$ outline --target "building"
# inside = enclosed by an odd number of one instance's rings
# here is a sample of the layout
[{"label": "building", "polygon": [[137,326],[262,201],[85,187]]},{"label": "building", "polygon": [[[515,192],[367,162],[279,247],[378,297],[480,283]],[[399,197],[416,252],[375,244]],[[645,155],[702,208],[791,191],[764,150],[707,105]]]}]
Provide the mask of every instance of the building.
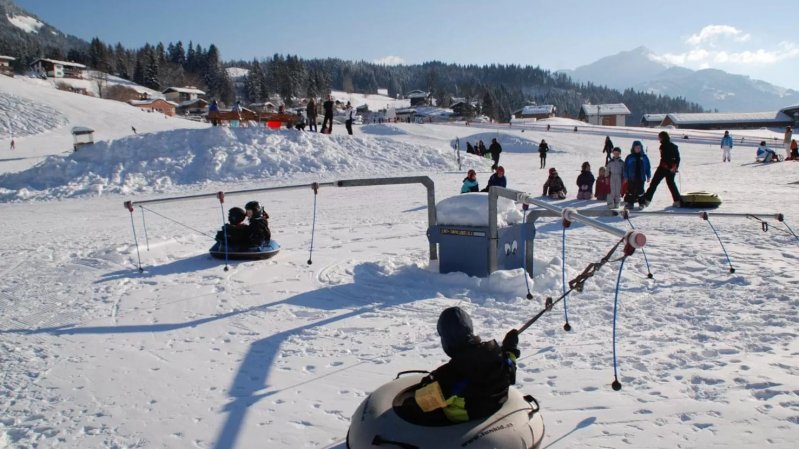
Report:
[{"label": "building", "polygon": [[181,115],[202,115],[206,113],[208,108],[208,102],[199,98],[197,98],[192,100],[188,100],[177,104],[175,108],[176,114]]},{"label": "building", "polygon": [[789,117],[793,119],[793,124],[794,128],[799,128],[799,104],[796,105],[791,106],[781,109],[780,111]]},{"label": "building", "polygon": [[30,64],[30,68],[36,73],[43,77],[58,78],[68,78],[83,79],[85,74],[86,66],[82,64],[51,59],[40,58]]},{"label": "building", "polygon": [[537,119],[544,119],[554,117],[556,114],[557,108],[553,105],[525,105],[523,108],[513,112],[514,118],[521,119],[528,119],[532,118]]},{"label": "building", "polygon": [[[266,102],[253,103],[249,104],[249,108],[259,113],[271,113],[276,111],[275,105],[271,102],[268,101]],[[318,105],[316,109],[319,109]]]},{"label": "building", "polygon": [[416,106],[431,105],[431,93],[419,90],[412,90],[406,94],[406,98],[410,99],[410,106],[412,107]]},{"label": "building", "polygon": [[180,104],[189,101],[198,99],[200,96],[205,95],[205,92],[192,86],[186,87],[170,87],[161,92],[163,93],[167,101],[171,101]]},{"label": "building", "polygon": [[666,118],[667,114],[644,114],[641,119],[640,124],[645,127],[651,127],[649,128],[660,126],[663,120]]},{"label": "building", "polygon": [[[737,113],[669,113],[662,122],[661,126],[667,127],[695,129],[743,129],[784,127],[793,124],[794,120],[789,114],[793,109],[787,108],[781,111],[771,112]],[[799,113],[799,105],[794,107]]]},{"label": "building", "polygon": [[10,66],[11,61],[17,60],[16,58],[8,56],[0,55],[0,74],[13,77],[14,75],[12,68]]},{"label": "building", "polygon": [[618,104],[597,104],[599,105],[586,104],[582,105],[577,119],[592,124],[606,126],[625,126],[626,122],[626,116],[632,114],[623,102]]},{"label": "building", "polygon": [[160,112],[168,116],[175,116],[177,104],[163,99],[146,99],[142,100],[132,100],[128,102],[133,106],[141,109]]}]

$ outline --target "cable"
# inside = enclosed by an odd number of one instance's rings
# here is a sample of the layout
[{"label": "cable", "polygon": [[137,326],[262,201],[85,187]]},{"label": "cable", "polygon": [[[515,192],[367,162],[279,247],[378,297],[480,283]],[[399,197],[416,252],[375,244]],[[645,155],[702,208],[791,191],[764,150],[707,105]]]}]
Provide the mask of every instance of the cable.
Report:
[{"label": "cable", "polygon": [[732,263],[728,254],[718,233],[712,224],[709,220],[708,212],[702,212],[701,217],[706,221],[707,221],[717,238],[720,244],[726,258],[730,267],[729,270],[730,274],[735,273],[735,269],[733,268]]},{"label": "cable", "polygon": [[613,354],[613,358],[614,380],[611,385],[613,390],[617,391],[621,390],[622,386],[618,379],[617,368],[616,333],[617,335],[616,329],[619,293],[620,287],[620,282],[625,260],[622,259],[619,270],[617,280],[615,292],[614,302],[612,334]]},{"label": "cable", "polygon": [[163,215],[152,210],[144,207],[140,205],[139,207],[152,213],[160,217],[177,224],[191,230],[203,235],[213,238],[213,236],[205,232],[196,229],[182,223],[178,221]]}]

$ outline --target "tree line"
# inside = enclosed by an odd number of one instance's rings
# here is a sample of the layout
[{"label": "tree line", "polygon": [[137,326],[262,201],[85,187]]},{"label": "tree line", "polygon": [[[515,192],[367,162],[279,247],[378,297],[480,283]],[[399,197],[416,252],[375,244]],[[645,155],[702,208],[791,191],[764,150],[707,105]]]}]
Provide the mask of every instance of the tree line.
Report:
[{"label": "tree line", "polygon": [[[73,61],[156,90],[172,86],[195,86],[207,92],[206,97],[229,104],[238,99],[246,103],[261,102],[278,99],[291,107],[298,98],[319,98],[334,90],[372,94],[384,87],[392,97],[401,96],[415,88],[430,92],[438,106],[449,107],[453,97],[463,99],[470,105],[475,104],[476,108],[466,107],[467,114],[483,114],[497,121],[507,121],[513,112],[528,104],[554,104],[558,110],[558,115],[576,117],[582,104],[624,103],[630,109],[634,122],[645,113],[702,112],[701,106],[683,99],[636,91],[632,89],[621,91],[588,83],[575,83],[566,74],[552,72],[536,67],[511,64],[465,65],[434,61],[421,64],[389,66],[362,61],[348,61],[334,58],[318,59],[303,59],[298,56],[277,54],[260,60],[223,62],[218,47],[211,43],[206,49],[199,44],[178,42],[147,44],[137,49],[127,49],[119,43],[113,46],[95,38],[86,45],[43,47],[37,43],[9,48],[10,55],[18,58],[14,68],[23,72],[34,59],[41,57]],[[241,67],[250,71],[236,87],[228,75],[224,67]],[[9,47],[0,41],[0,48]]]}]

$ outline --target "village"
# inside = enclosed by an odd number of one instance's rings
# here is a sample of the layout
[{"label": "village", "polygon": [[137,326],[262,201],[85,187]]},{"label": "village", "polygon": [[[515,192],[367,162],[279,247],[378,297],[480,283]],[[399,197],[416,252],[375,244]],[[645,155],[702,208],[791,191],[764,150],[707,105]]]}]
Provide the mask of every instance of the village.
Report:
[{"label": "village", "polygon": [[[588,124],[604,126],[639,126],[653,128],[712,130],[751,129],[777,129],[799,125],[799,105],[789,105],[777,111],[678,113],[663,111],[656,113],[645,113],[640,119],[634,118],[625,104],[583,104],[576,115],[560,114],[556,104],[530,104],[513,111],[511,123],[527,123],[555,117],[573,118]],[[438,107],[431,93],[421,90],[412,90],[392,101],[388,95],[388,90],[379,88],[375,94],[389,99],[384,107],[371,110],[368,104],[355,104],[356,116],[355,124],[400,122],[405,123],[433,123],[453,121],[489,122],[493,119],[481,115],[481,102],[460,97],[451,97],[448,108]],[[140,109],[197,121],[207,121],[210,103],[215,99],[207,98],[203,90],[193,86],[170,86],[159,92],[128,82],[122,86],[113,86],[119,91],[113,99],[118,99]],[[104,73],[90,70],[86,65],[53,59],[39,58],[30,65],[30,76],[52,80],[58,88],[85,95],[96,95],[95,90],[108,89],[112,82],[111,77]],[[259,121],[260,114],[271,115],[285,110],[280,97],[276,96],[268,101],[248,104],[241,107],[241,112],[253,120],[242,120],[244,127],[250,121]],[[301,98],[292,102],[293,106],[284,112],[297,114],[307,121],[306,108],[309,99]],[[9,65],[15,58],[0,55],[0,75],[15,76]],[[334,98],[336,105],[336,121],[343,122],[345,99]],[[230,111],[233,105],[220,105],[222,111]],[[236,88],[241,89],[241,82],[236,82]]]}]

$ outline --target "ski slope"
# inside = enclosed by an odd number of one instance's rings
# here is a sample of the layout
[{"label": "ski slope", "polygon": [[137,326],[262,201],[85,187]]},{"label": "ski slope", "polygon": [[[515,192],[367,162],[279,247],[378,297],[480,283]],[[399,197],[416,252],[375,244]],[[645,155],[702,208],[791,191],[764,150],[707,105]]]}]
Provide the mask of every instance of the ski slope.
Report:
[{"label": "ski slope", "polygon": [[[307,185],[313,181],[425,174],[434,179],[437,201],[457,194],[467,168],[476,167],[481,188],[488,179],[490,162],[467,155],[458,171],[451,144],[495,137],[508,149],[500,156],[511,188],[538,194],[547,174],[538,168],[536,145],[543,137],[556,149],[548,159],[570,189],[569,199],[554,203],[582,208],[605,207],[599,202],[574,200],[577,174],[583,160],[599,167],[606,133],[627,153],[633,140],[643,139],[652,158],[657,158],[656,130],[585,127],[585,131],[546,130],[541,122],[525,127],[397,124],[358,126],[352,138],[335,126],[332,136],[260,129],[161,129],[149,121],[151,135],[126,137],[95,122],[98,132],[114,135],[83,155],[56,155],[39,166],[0,176],[3,232],[0,238],[0,355],[4,369],[0,381],[0,448],[42,447],[197,448],[341,448],[355,407],[372,391],[404,369],[432,369],[446,360],[435,332],[436,317],[444,308],[458,304],[472,315],[478,335],[497,339],[541,310],[544,298],[561,294],[562,230],[559,219],[539,220],[531,301],[527,299],[523,270],[501,271],[481,280],[456,273],[442,275],[428,256],[426,191],[419,185],[341,188],[323,185],[316,197]],[[646,253],[654,279],[647,279],[647,266],[639,251],[626,262],[621,279],[617,350],[622,391],[613,391],[611,328],[617,265],[608,265],[567,301],[572,332],[563,332],[563,309],[558,307],[521,335],[517,387],[540,401],[547,430],[544,448],[667,448],[684,447],[793,448],[799,432],[797,313],[799,242],[774,220],[768,233],[753,219],[711,218],[737,271],[730,275],[724,254],[707,223],[694,215],[685,217],[639,216],[631,221],[649,237]],[[678,180],[683,191],[711,190],[723,197],[722,212],[782,212],[793,229],[799,228],[798,163],[753,164],[754,149],[735,146],[732,163],[724,164],[717,144],[677,140],[684,161]],[[257,199],[267,207],[273,236],[283,246],[280,255],[267,261],[232,263],[228,271],[207,253],[223,215],[215,198],[137,207],[133,213],[144,272],[138,274],[130,214],[121,203],[168,196],[296,184],[304,188],[226,197],[224,209]],[[616,238],[576,224],[566,232],[566,279],[571,279],[610,250]],[[80,104],[31,90],[27,97],[59,111],[71,124],[85,119]],[[222,148],[261,167],[249,172],[236,163],[213,165],[207,157]],[[662,184],[650,208],[666,210],[671,200]],[[108,177],[120,165],[136,169],[128,183]],[[24,144],[46,140],[53,130],[19,139]],[[89,171],[102,180],[103,189],[88,189]],[[155,147],[177,142],[186,143],[174,154]],[[620,218],[603,218],[610,225],[630,228]],[[75,165],[75,172],[60,172],[58,163]]]}]

